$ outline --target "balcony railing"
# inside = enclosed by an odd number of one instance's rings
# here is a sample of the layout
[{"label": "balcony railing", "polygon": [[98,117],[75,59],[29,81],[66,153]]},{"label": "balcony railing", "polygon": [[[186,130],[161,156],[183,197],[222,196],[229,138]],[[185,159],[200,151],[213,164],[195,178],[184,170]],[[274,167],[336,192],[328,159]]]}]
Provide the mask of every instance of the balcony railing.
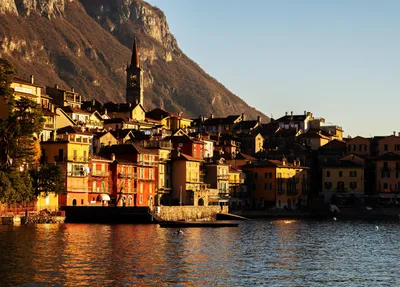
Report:
[{"label": "balcony railing", "polygon": [[78,156],[68,156],[68,161],[79,162],[88,162],[89,158],[88,157]]},{"label": "balcony railing", "polygon": [[72,172],[67,172],[67,176],[76,177],[87,177],[88,175],[86,171],[74,171]]},{"label": "balcony railing", "polygon": [[217,179],[222,180],[228,180],[229,179],[229,175],[217,175]]},{"label": "balcony railing", "polygon": [[156,166],[158,165],[158,161],[139,161],[138,163],[139,165],[152,166]]},{"label": "balcony railing", "polygon": [[105,177],[109,176],[109,172],[107,171],[99,171],[93,170],[92,172],[92,176]]},{"label": "balcony railing", "polygon": [[53,129],[54,129],[54,124],[52,123],[45,123],[44,126],[44,128]]},{"label": "balcony railing", "polygon": [[137,177],[137,175],[135,174],[129,173],[131,174],[127,173],[118,173],[118,177],[121,178],[136,179]]}]

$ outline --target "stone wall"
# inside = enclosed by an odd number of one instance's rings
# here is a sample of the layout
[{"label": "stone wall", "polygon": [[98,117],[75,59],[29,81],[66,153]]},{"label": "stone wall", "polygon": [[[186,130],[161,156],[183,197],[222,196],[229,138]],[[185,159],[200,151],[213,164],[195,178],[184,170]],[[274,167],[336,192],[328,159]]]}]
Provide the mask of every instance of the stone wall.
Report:
[{"label": "stone wall", "polygon": [[156,210],[157,214],[162,220],[169,221],[176,221],[181,220],[192,221],[199,220],[197,221],[216,220],[216,213],[228,213],[228,206],[222,206],[222,210],[220,206],[159,206]]}]

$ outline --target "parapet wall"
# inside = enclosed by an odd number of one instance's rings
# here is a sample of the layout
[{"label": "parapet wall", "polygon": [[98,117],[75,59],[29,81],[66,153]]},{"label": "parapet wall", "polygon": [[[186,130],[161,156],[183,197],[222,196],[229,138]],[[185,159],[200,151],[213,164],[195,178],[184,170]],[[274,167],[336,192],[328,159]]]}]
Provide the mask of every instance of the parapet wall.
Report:
[{"label": "parapet wall", "polygon": [[160,206],[156,208],[157,215],[163,220],[168,221],[177,221],[182,220],[191,221],[195,221],[195,220],[199,221],[216,220],[216,214],[221,213],[228,213],[228,206],[168,206]]}]

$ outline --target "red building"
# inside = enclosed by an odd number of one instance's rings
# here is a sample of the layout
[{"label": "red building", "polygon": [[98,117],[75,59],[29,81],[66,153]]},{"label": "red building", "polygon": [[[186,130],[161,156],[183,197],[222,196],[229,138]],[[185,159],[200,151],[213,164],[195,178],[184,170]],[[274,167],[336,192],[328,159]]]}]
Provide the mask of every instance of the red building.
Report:
[{"label": "red building", "polygon": [[137,206],[137,184],[136,180],[137,176],[137,171],[136,167],[132,161],[127,160],[113,157],[110,166],[112,182],[112,196],[111,196],[113,203],[117,206]]},{"label": "red building", "polygon": [[112,183],[110,170],[110,166],[111,160],[94,155],[92,155],[91,160],[89,164],[88,192],[88,201],[89,205],[93,205],[106,206],[110,203],[112,192]]},{"label": "red building", "polygon": [[155,202],[155,197],[157,193],[158,155],[157,150],[147,149],[135,144],[125,144],[123,145],[116,145],[104,148],[104,153],[110,155],[114,155],[116,159],[111,165],[114,189],[113,187],[113,193],[116,197],[116,204],[119,206],[123,205],[128,206],[148,206],[153,209]]},{"label": "red building", "polygon": [[180,149],[180,152],[191,156],[197,159],[202,160],[204,159],[204,142],[200,139],[193,138],[188,136],[189,135],[184,134],[184,135],[175,136],[171,136],[170,138],[172,143],[173,143],[173,148],[176,150]]}]

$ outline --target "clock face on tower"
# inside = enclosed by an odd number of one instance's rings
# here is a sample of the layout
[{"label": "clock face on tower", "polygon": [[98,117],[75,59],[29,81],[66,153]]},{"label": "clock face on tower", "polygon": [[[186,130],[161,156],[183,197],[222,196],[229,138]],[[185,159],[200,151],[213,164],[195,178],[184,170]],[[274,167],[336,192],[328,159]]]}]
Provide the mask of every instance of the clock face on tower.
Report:
[{"label": "clock face on tower", "polygon": [[136,87],[137,85],[137,79],[136,75],[132,74],[131,76],[130,74],[130,86],[132,87]]}]

